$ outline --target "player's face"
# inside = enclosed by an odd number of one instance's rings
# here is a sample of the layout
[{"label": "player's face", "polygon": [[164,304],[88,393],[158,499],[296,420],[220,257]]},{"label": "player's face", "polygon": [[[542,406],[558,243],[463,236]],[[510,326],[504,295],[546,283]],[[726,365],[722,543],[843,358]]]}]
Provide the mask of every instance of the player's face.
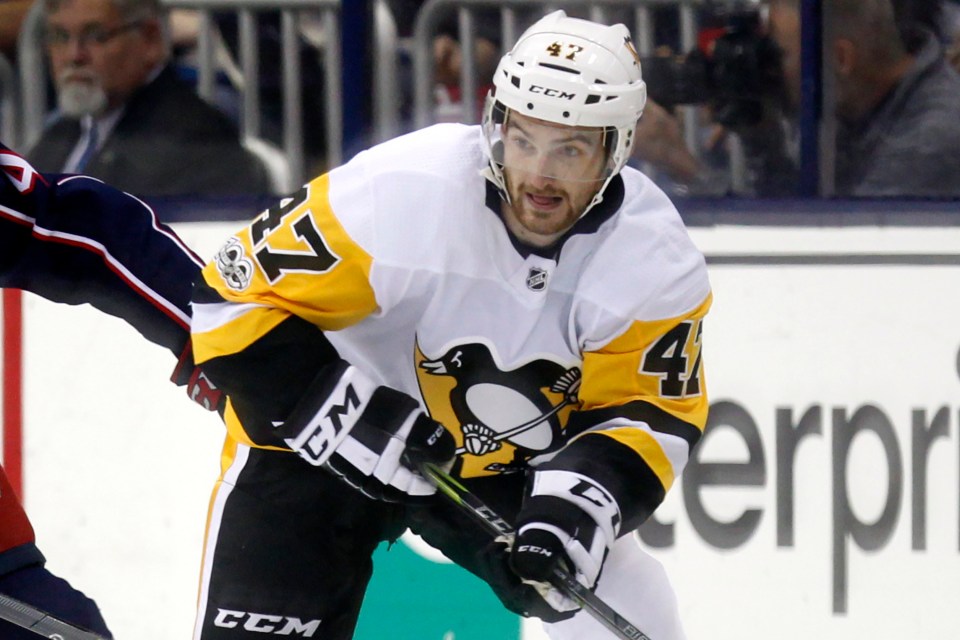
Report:
[{"label": "player's face", "polygon": [[133,91],[144,83],[163,55],[162,33],[156,20],[126,21],[110,0],[66,0],[53,6],[46,20],[46,42],[53,75],[57,87],[59,107],[69,115],[97,114],[122,104]]},{"label": "player's face", "polygon": [[603,129],[564,126],[511,113],[502,131],[504,175],[511,202],[504,205],[504,215],[508,228],[522,241],[535,246],[548,246],[572,226],[584,211],[604,181],[607,153],[603,145]]}]

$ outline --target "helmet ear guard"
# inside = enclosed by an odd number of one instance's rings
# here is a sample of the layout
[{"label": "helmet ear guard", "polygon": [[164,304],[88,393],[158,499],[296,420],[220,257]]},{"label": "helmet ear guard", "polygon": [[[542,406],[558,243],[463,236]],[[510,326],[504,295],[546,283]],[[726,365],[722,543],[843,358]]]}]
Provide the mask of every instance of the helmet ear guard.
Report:
[{"label": "helmet ear guard", "polygon": [[488,96],[484,111],[483,123],[489,167],[485,174],[509,199],[503,175],[501,131],[511,112],[562,125],[611,129],[614,135],[608,147],[608,175],[584,213],[602,200],[602,194],[609,182],[626,164],[632,150],[635,128],[646,102],[646,87],[641,76],[640,61],[626,27],[621,24],[609,26],[569,17],[562,11],[555,11],[536,22],[518,40],[514,48],[501,59],[493,79],[494,86]]}]

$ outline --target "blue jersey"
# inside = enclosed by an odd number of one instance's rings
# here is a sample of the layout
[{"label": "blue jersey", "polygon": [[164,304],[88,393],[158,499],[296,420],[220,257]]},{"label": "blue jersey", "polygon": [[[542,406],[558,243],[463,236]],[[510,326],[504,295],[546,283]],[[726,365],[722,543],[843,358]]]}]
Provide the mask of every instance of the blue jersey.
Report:
[{"label": "blue jersey", "polygon": [[[221,409],[220,394],[194,365],[190,343],[190,299],[193,285],[202,263],[168,226],[161,224],[147,203],[87,176],[40,174],[21,157],[0,144],[0,287],[25,289],[57,303],[90,304],[102,312],[124,319],[149,341],[171,350],[179,360],[172,379],[178,384],[187,384],[189,396],[209,409]],[[1,466],[0,469],[0,590],[71,622],[94,630],[105,637],[111,636],[94,602],[43,567],[44,557],[36,547],[33,529]],[[0,635],[14,637],[20,632],[0,620]]]},{"label": "blue jersey", "polygon": [[122,318],[148,339],[180,356],[188,344],[192,285],[203,263],[167,226],[160,223],[151,208],[143,201],[87,176],[40,174],[18,155],[0,144],[0,287],[24,289],[56,302],[71,304],[89,303],[105,313]]}]

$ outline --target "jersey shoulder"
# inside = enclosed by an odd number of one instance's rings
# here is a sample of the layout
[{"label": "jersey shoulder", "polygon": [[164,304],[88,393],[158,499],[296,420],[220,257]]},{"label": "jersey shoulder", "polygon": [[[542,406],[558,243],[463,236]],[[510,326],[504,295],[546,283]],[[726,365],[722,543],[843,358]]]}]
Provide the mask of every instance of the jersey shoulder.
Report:
[{"label": "jersey shoulder", "polygon": [[582,282],[585,295],[614,315],[633,320],[654,320],[680,316],[701,305],[710,296],[710,286],[704,256],[693,242],[677,209],[666,195],[648,177],[630,167],[622,172],[625,189],[624,201],[618,213],[603,225],[585,266]]},{"label": "jersey shoulder", "polygon": [[348,233],[376,259],[401,264],[413,259],[422,261],[443,245],[436,240],[447,236],[470,233],[484,206],[484,178],[479,174],[485,162],[481,146],[480,127],[455,124],[439,124],[393,139],[360,153],[348,163],[330,172],[327,193],[330,209]]},{"label": "jersey shoulder", "polygon": [[[330,176],[332,205],[346,207],[350,202],[342,202],[341,192],[345,196],[352,195],[358,182],[367,183],[379,200],[403,206],[411,196],[423,191],[437,195],[461,187],[468,176],[477,174],[483,162],[479,127],[456,124],[439,124],[392,139],[363,151],[349,162],[331,171]],[[409,207],[421,211],[427,202],[413,200]]]}]

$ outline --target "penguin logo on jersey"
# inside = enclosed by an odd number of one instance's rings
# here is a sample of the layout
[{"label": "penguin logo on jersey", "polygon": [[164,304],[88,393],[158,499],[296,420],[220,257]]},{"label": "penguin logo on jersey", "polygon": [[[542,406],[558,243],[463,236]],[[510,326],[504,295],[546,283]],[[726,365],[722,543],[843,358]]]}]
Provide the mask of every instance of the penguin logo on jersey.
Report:
[{"label": "penguin logo on jersey", "polygon": [[486,344],[468,343],[451,347],[434,359],[417,350],[418,374],[422,395],[432,417],[447,426],[459,441],[457,454],[463,456],[463,475],[486,475],[519,471],[527,458],[558,448],[563,444],[562,431],[568,415],[577,405],[581,374],[578,367],[569,368],[547,359],[538,359],[509,370],[500,366],[491,349]]}]

